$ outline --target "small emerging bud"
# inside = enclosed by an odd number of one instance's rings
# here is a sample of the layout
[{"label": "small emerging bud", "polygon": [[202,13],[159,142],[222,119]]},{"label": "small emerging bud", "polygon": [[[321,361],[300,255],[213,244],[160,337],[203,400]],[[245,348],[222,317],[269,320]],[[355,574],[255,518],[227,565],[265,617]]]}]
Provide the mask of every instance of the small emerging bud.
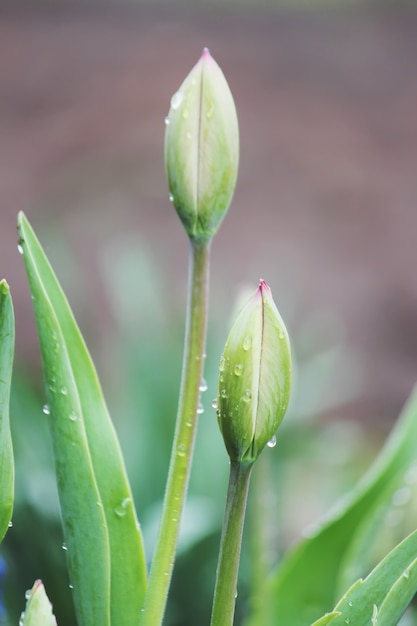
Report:
[{"label": "small emerging bud", "polygon": [[267,443],[271,441],[286,412],[289,401],[291,378],[291,358],[289,340],[285,326],[272,298],[270,289],[266,282],[261,280],[258,289],[239,314],[228,337],[220,363],[219,394],[217,402],[219,424],[231,461],[254,462]]},{"label": "small emerging bud", "polygon": [[192,238],[209,238],[215,234],[230,204],[235,187],[237,177],[239,145],[237,116],[233,98],[223,72],[205,48],[200,59],[171,99],[170,111],[166,118],[165,153],[165,161],[170,197],[188,235]]},{"label": "small emerging bud", "polygon": [[57,623],[52,611],[52,606],[47,596],[42,581],[36,580],[31,590],[26,593],[27,603],[25,611],[22,615],[19,623],[23,626],[57,626]]}]

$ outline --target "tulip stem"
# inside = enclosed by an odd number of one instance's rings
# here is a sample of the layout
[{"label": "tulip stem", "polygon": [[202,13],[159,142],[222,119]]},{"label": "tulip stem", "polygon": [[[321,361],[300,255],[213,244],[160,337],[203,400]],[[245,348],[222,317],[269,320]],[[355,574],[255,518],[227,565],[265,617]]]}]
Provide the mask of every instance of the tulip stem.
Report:
[{"label": "tulip stem", "polygon": [[173,567],[182,511],[186,495],[193,453],[197,425],[198,409],[205,354],[208,299],[209,260],[210,240],[190,240],[190,263],[183,365],[176,425],[158,539],[152,563],[144,606],[141,613],[140,626],[158,626],[162,624]]},{"label": "tulip stem", "polygon": [[231,461],[228,490],[221,538],[211,621],[211,626],[233,626],[239,564],[246,506],[251,472],[253,464]]}]

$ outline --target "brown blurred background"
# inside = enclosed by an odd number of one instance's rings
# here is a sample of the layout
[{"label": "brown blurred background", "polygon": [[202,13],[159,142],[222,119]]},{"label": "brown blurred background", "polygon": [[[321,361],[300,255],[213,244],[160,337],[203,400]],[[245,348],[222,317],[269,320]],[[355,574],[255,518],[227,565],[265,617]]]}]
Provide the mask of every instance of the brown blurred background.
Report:
[{"label": "brown blurred background", "polygon": [[[241,134],[241,161],[238,185],[232,207],[213,245],[212,317],[227,326],[235,298],[243,284],[255,287],[260,277],[267,279],[293,336],[309,338],[302,349],[307,352],[336,345],[340,349],[323,390],[323,413],[337,403],[337,413],[363,420],[374,419],[385,428],[397,414],[417,378],[417,16],[412,3],[316,3],[222,3],[92,3],[42,4],[34,2],[3,5],[0,11],[0,273],[12,285],[17,321],[17,357],[23,364],[38,363],[37,340],[23,267],[16,249],[16,213],[23,208],[41,238],[66,289],[94,353],[100,355],[101,338],[115,330],[108,284],[122,249],[143,250],[179,316],[184,308],[187,241],[168,200],[163,161],[163,122],[171,96],[207,45],[227,76],[237,104]],[[126,286],[140,296],[148,294],[138,278]],[[107,362],[100,367],[109,372],[118,365]]]}]

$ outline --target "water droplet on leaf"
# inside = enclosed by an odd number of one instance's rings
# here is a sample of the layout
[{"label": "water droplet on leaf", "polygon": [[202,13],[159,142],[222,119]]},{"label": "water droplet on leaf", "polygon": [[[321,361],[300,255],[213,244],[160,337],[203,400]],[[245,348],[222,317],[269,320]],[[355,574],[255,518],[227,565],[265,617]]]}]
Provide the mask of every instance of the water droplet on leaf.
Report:
[{"label": "water droplet on leaf", "polygon": [[42,410],[45,415],[49,415],[50,413],[50,408],[46,403],[42,408]]},{"label": "water droplet on leaf", "polygon": [[240,376],[242,374],[243,368],[243,364],[237,364],[234,369],[234,372],[236,376]]},{"label": "water droplet on leaf", "polygon": [[131,501],[130,497],[123,499],[121,503],[116,507],[114,511],[117,516],[119,517],[123,517],[126,515],[128,506]]}]

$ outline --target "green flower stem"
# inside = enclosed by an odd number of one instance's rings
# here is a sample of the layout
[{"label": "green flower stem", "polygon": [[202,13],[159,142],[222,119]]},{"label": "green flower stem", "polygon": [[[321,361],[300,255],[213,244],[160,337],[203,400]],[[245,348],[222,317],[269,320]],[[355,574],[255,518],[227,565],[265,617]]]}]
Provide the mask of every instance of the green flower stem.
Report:
[{"label": "green flower stem", "polygon": [[189,284],[183,367],[176,426],[164,501],[162,516],[158,539],[151,569],[146,597],[140,620],[140,626],[158,626],[162,623],[174,562],[181,517],[187,489],[192,459],[197,423],[197,411],[200,399],[200,388],[204,363],[206,336],[208,297],[209,258],[210,240],[191,240]]},{"label": "green flower stem", "polygon": [[250,477],[253,464],[235,461],[231,461],[228,489],[217,570],[211,621],[211,626],[232,626],[235,608],[235,600],[237,592],[237,582],[243,529]]}]

